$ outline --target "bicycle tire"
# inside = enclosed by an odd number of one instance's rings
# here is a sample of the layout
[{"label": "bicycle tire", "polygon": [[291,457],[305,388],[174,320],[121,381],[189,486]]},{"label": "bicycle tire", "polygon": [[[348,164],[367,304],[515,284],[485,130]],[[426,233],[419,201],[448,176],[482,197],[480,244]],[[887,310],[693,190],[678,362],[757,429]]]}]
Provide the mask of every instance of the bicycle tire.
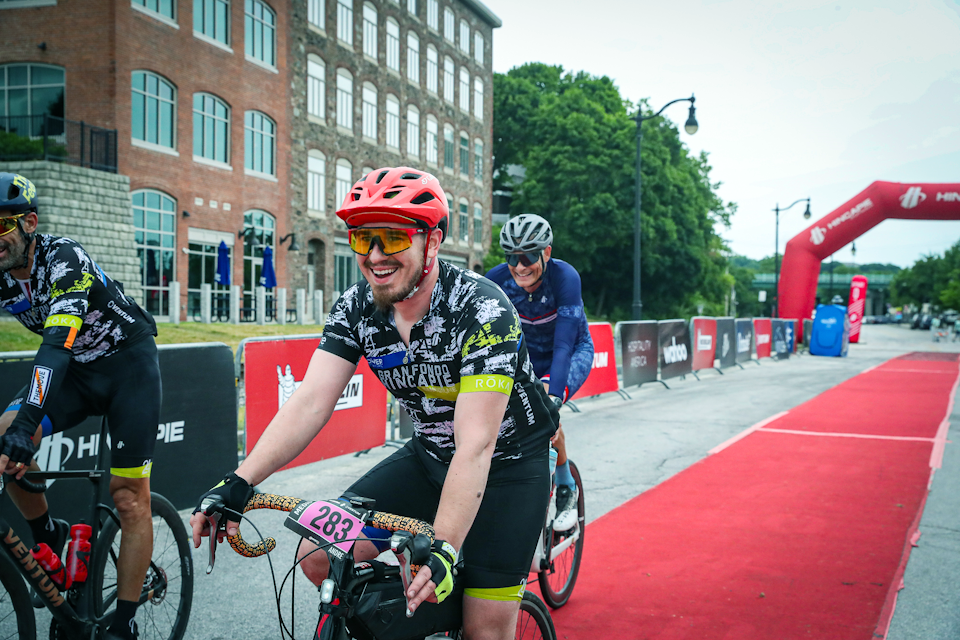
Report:
[{"label": "bicycle tire", "polygon": [[36,640],[36,621],[28,589],[22,577],[10,559],[4,554],[0,554],[0,579],[4,592],[0,594],[0,640]]},{"label": "bicycle tire", "polygon": [[515,640],[556,640],[556,631],[547,606],[533,593],[526,591],[523,596],[520,605],[515,636]]},{"label": "bicycle tire", "polygon": [[[185,526],[178,513],[167,499],[156,493],[151,493],[151,504],[153,516],[153,551],[145,582],[145,591],[156,591],[137,610],[137,619],[141,640],[180,640],[185,632],[191,611],[193,591],[193,567],[191,550]],[[95,544],[89,578],[92,582],[89,592],[92,596],[95,614],[101,617],[111,610],[116,600],[116,560],[119,547],[118,526],[112,518],[108,518]]]},{"label": "bicycle tire", "polygon": [[[562,607],[569,600],[576,582],[582,557],[585,532],[585,523],[584,492],[580,475],[578,469],[573,461],[569,461],[569,468],[578,489],[577,510],[579,539],[550,563],[547,568],[538,573],[538,582],[544,600],[553,610]],[[563,534],[545,530],[542,540],[545,547],[545,557],[549,558],[555,544],[563,539]],[[548,521],[546,526],[551,526]]]}]

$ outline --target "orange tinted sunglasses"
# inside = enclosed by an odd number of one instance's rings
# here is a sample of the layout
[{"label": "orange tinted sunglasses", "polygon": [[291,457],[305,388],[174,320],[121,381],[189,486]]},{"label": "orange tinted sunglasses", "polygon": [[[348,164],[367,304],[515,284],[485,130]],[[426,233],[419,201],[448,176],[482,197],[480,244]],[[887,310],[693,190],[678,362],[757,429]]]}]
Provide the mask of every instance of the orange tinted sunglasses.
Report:
[{"label": "orange tinted sunglasses", "polygon": [[368,255],[371,251],[374,244],[378,244],[382,253],[386,255],[392,255],[409,249],[412,245],[414,236],[429,233],[429,229],[415,228],[364,228],[349,229],[349,239],[351,250],[360,255]]}]

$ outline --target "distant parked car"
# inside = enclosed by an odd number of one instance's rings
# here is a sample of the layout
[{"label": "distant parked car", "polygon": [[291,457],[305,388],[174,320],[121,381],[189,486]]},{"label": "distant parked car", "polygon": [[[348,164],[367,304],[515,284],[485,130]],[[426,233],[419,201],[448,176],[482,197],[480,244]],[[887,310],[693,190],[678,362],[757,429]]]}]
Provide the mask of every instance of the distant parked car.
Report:
[{"label": "distant parked car", "polygon": [[919,329],[924,330],[929,330],[931,327],[933,316],[930,314],[922,314],[919,324]]},{"label": "distant parked car", "polygon": [[911,329],[915,330],[920,328],[921,314],[919,313],[914,313],[910,319]]}]

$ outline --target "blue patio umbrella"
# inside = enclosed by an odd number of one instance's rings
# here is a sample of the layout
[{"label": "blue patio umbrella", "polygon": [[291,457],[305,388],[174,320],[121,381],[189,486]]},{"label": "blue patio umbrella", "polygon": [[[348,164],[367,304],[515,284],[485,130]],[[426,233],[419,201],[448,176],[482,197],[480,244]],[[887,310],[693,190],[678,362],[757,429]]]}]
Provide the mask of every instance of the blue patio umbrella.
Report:
[{"label": "blue patio umbrella", "polygon": [[265,247],[263,251],[263,261],[259,285],[269,289],[277,286],[276,278],[272,261],[272,249],[269,247]]},{"label": "blue patio umbrella", "polygon": [[217,253],[217,257],[215,281],[218,285],[227,286],[231,285],[231,277],[229,253],[229,248],[224,241],[221,241]]}]

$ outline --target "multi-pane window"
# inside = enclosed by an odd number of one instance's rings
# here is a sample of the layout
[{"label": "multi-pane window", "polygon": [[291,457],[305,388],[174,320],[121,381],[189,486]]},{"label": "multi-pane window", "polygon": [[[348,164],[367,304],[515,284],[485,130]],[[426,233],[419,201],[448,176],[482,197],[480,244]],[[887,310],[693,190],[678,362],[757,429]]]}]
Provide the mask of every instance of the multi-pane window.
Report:
[{"label": "multi-pane window", "polygon": [[464,176],[469,176],[469,140],[466,133],[461,133],[459,151],[460,173]]},{"label": "multi-pane window", "polygon": [[454,150],[455,146],[454,135],[454,129],[450,124],[444,126],[444,167],[452,170],[454,166]]},{"label": "multi-pane window", "polygon": [[399,24],[393,19],[388,17],[386,25],[386,63],[388,68],[393,70],[399,72],[400,68],[399,41]]},{"label": "multi-pane window", "polygon": [[482,65],[484,61],[485,43],[483,36],[478,30],[474,34],[474,57],[477,63]]},{"label": "multi-pane window", "polygon": [[225,45],[229,45],[229,0],[194,0],[194,31]]},{"label": "multi-pane window", "polygon": [[469,113],[470,103],[470,76],[468,70],[464,67],[460,68],[459,80],[459,106],[462,111]]},{"label": "multi-pane window", "polygon": [[362,89],[362,135],[366,138],[377,141],[377,101],[378,95],[376,87],[371,83],[364,81]]},{"label": "multi-pane window", "polygon": [[[218,283],[216,278],[219,242],[204,242],[191,239],[188,244],[186,251],[188,262],[187,317],[199,320],[201,317],[201,287],[205,284],[211,285],[212,293],[212,302],[211,314],[214,320],[225,321],[229,319],[229,285]],[[228,244],[227,259],[232,271],[232,262],[231,258],[232,248]]]},{"label": "multi-pane window", "polygon": [[[63,119],[65,112],[64,104],[65,74],[63,67],[33,64],[0,65],[0,116],[12,116],[0,130],[15,131],[23,135],[37,136],[42,135],[44,126],[43,119],[35,116],[47,115]],[[49,121],[46,130],[48,134],[61,135],[64,131],[63,121]],[[22,121],[18,117],[25,117]]]},{"label": "multi-pane window", "polygon": [[165,79],[158,75],[143,71],[133,71],[132,76],[132,102],[131,107],[133,139],[173,149],[175,145],[176,115],[176,89]]},{"label": "multi-pane window", "polygon": [[176,202],[166,194],[151,190],[142,190],[132,193],[132,209],[136,248],[140,266],[141,282],[143,293],[143,307],[152,314],[165,316],[170,312],[169,285],[174,279],[174,262],[176,247]]},{"label": "multi-pane window", "polygon": [[409,13],[415,16],[417,15],[417,0],[406,0],[407,9]]},{"label": "multi-pane window", "polygon": [[325,156],[320,150],[310,150],[308,153],[308,159],[307,202],[308,210],[319,212],[325,212]]},{"label": "multi-pane window", "polygon": [[426,72],[427,76],[426,80],[427,90],[435,94],[438,92],[438,53],[435,47],[432,44],[427,46],[427,67]]},{"label": "multi-pane window", "polygon": [[347,160],[342,158],[337,160],[336,169],[336,190],[335,195],[337,208],[341,207],[343,202],[345,201],[353,185],[352,170],[352,164]]},{"label": "multi-pane window", "polygon": [[247,171],[274,176],[276,172],[275,160],[276,156],[276,124],[266,115],[257,111],[247,111],[245,115],[245,167]]},{"label": "multi-pane window", "polygon": [[223,163],[229,163],[229,132],[230,118],[229,109],[223,101],[213,95],[202,93],[194,93],[193,118],[194,156]]},{"label": "multi-pane window", "polygon": [[427,0],[427,23],[428,27],[434,30],[439,30],[439,4],[438,0]]},{"label": "multi-pane window", "polygon": [[400,107],[398,99],[393,94],[388,94],[386,98],[386,146],[399,151],[400,141],[399,129],[400,125]]},{"label": "multi-pane window", "polygon": [[337,111],[336,116],[337,126],[352,130],[353,126],[353,81],[352,74],[346,69],[341,68],[337,70]]},{"label": "multi-pane window", "polygon": [[336,238],[334,248],[334,296],[337,296],[355,283],[361,280],[363,276],[357,263],[354,252],[350,248],[346,239]]},{"label": "multi-pane window", "polygon": [[444,28],[443,33],[445,39],[452,43],[455,41],[455,20],[453,11],[448,6],[444,10]]},{"label": "multi-pane window", "polygon": [[419,157],[420,153],[420,115],[417,107],[409,104],[407,114],[407,154],[414,156]]},{"label": "multi-pane window", "polygon": [[426,124],[426,159],[428,163],[437,164],[438,160],[438,122],[434,116],[428,114]]},{"label": "multi-pane window", "polygon": [[415,32],[409,30],[407,40],[407,76],[410,81],[419,84],[420,80],[420,72],[419,38]]},{"label": "multi-pane window", "polygon": [[353,8],[352,4],[353,0],[337,0],[337,36],[339,40],[349,45],[353,45]]},{"label": "multi-pane window", "polygon": [[474,139],[474,179],[481,182],[483,178],[483,142],[479,139]]},{"label": "multi-pane window", "polygon": [[454,72],[454,65],[453,60],[449,57],[445,57],[444,62],[443,87],[444,99],[450,103],[454,102],[455,83]]},{"label": "multi-pane window", "polygon": [[325,0],[308,0],[308,22],[320,29],[325,30]]},{"label": "multi-pane window", "polygon": [[[256,305],[255,287],[259,285],[263,269],[264,249],[269,246],[273,252],[276,236],[276,219],[270,214],[261,210],[252,210],[244,213],[244,294],[243,307],[250,309],[255,309]],[[266,293],[266,303],[268,311],[273,308],[273,292],[269,290]]]},{"label": "multi-pane window", "polygon": [[468,56],[470,52],[470,30],[469,25],[465,19],[461,19],[459,23],[459,29],[460,33],[459,42],[459,49]]},{"label": "multi-pane window", "polygon": [[252,59],[272,67],[276,67],[276,16],[272,9],[260,0],[245,0],[245,31],[244,35],[246,56]]},{"label": "multi-pane window", "polygon": [[175,4],[174,0],[132,0],[133,4],[144,8],[152,12],[160,15],[171,20],[175,20]]},{"label": "multi-pane window", "polygon": [[484,87],[482,79],[479,77],[474,77],[474,116],[479,120],[483,120],[483,106],[484,108],[483,97]]},{"label": "multi-pane window", "polygon": [[460,199],[459,204],[459,235],[461,242],[468,243],[470,239],[470,220],[469,216],[468,203],[466,199]]},{"label": "multi-pane window", "polygon": [[317,56],[313,54],[309,54],[307,64],[307,108],[308,114],[320,118],[325,118],[325,63]]},{"label": "multi-pane window", "polygon": [[365,2],[363,6],[363,54],[375,60],[378,58],[377,40],[378,15],[377,10],[373,4],[369,2]]},{"label": "multi-pane window", "polygon": [[474,203],[474,242],[477,244],[482,244],[483,240],[483,231],[482,206],[478,203]]}]

